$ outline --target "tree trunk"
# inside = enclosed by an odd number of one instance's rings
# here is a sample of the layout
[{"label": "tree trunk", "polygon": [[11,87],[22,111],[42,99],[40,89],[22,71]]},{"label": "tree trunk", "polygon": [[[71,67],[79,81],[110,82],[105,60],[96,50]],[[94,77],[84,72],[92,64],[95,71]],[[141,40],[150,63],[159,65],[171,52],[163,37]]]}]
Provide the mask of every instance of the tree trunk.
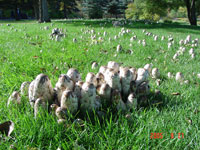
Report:
[{"label": "tree trunk", "polygon": [[63,10],[64,14],[64,18],[67,18],[66,5],[64,2],[64,9]]},{"label": "tree trunk", "polygon": [[16,3],[15,6],[15,20],[18,20],[16,21],[20,20],[19,14],[18,11],[18,7]]},{"label": "tree trunk", "polygon": [[191,0],[185,0],[186,5],[187,9],[187,13],[189,21],[191,25],[197,26],[197,21],[195,4],[195,0],[189,1]]},{"label": "tree trunk", "polygon": [[39,18],[39,12],[38,1],[37,0],[33,2],[33,6],[34,14],[35,19],[38,20]]},{"label": "tree trunk", "polygon": [[47,0],[39,0],[39,22],[38,20],[39,23],[46,22],[50,22],[49,14],[48,13]]},{"label": "tree trunk", "polygon": [[43,12],[42,1],[44,0],[39,0],[39,18],[38,22],[40,23],[44,22],[43,16]]}]

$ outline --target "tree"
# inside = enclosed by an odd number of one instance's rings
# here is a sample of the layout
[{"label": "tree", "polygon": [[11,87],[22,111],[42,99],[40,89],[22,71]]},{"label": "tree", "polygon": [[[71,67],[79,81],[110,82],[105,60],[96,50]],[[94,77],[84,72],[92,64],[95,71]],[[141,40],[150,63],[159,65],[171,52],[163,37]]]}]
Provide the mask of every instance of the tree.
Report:
[{"label": "tree", "polygon": [[102,6],[101,2],[103,2],[103,0],[83,0],[82,7],[83,5],[82,10],[85,15],[85,17],[93,19],[96,18],[101,18],[103,17],[103,13]]},{"label": "tree", "polygon": [[165,0],[157,0],[156,2],[153,0],[135,0],[134,3],[130,3],[128,6],[128,9],[126,11],[126,16],[129,18],[133,18],[137,19],[137,18],[145,20],[152,20],[156,21],[160,19],[161,16],[165,16],[167,13],[167,4]]},{"label": "tree", "polygon": [[50,22],[50,20],[48,12],[47,0],[39,0],[39,22],[38,20],[39,23],[46,22]]},{"label": "tree", "polygon": [[134,3],[130,3],[129,2],[128,7],[125,11],[125,15],[127,19],[138,19],[139,16],[138,13],[139,10],[137,9],[135,4]]},{"label": "tree", "polygon": [[[177,10],[180,6],[185,6],[187,9],[187,13],[188,19],[191,25],[197,25],[197,18],[196,16],[198,11],[195,11],[199,9],[200,12],[199,6],[200,8],[200,2],[196,0],[155,0],[135,0],[134,3],[136,7],[137,15],[139,15],[140,20],[141,19],[143,19],[156,20],[154,19],[156,15],[159,16],[164,16],[168,13],[165,13],[170,10],[175,9]],[[130,9],[126,11],[130,13]],[[156,18],[158,18],[157,16]]]},{"label": "tree", "polygon": [[197,22],[196,11],[196,0],[185,0],[185,2],[187,9],[188,18],[191,25],[197,26]]}]

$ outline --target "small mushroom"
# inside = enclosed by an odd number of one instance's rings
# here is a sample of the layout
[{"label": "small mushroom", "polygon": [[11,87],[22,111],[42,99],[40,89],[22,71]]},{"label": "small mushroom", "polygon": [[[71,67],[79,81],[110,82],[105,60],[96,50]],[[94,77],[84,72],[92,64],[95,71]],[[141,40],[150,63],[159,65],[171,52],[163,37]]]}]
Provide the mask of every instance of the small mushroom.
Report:
[{"label": "small mushroom", "polygon": [[20,91],[21,95],[26,95],[27,96],[28,95],[28,91],[30,84],[30,82],[24,82],[21,84]]},{"label": "small mushroom", "polygon": [[21,98],[19,92],[15,91],[11,94],[11,95],[8,100],[7,105],[8,107],[11,103],[16,104],[20,104],[21,100]]},{"label": "small mushroom", "polygon": [[152,71],[152,78],[155,78],[156,79],[160,77],[160,73],[158,68],[153,68]]},{"label": "small mushroom", "polygon": [[98,66],[97,62],[93,62],[92,65],[92,69],[96,69]]},{"label": "small mushroom", "polygon": [[80,74],[77,69],[71,68],[70,68],[67,73],[67,75],[71,78],[74,83],[75,83],[80,80],[81,80],[81,78]]},{"label": "small mushroom", "polygon": [[65,90],[62,95],[61,100],[61,108],[63,108],[70,112],[71,114],[75,114],[77,112],[78,108],[78,100],[76,96],[73,92],[69,90]]},{"label": "small mushroom", "polygon": [[177,72],[176,75],[175,79],[177,80],[175,81],[182,81],[183,79],[183,74],[181,72]]},{"label": "small mushroom", "polygon": [[137,107],[137,101],[136,94],[134,93],[130,93],[128,97],[128,99],[126,103],[126,106],[129,111],[132,109],[136,109]]},{"label": "small mushroom", "polygon": [[94,73],[90,72],[89,72],[86,77],[86,82],[88,82],[93,83],[95,87],[97,86],[97,82],[96,75]]},{"label": "small mushroom", "polygon": [[109,61],[107,65],[108,68],[112,69],[116,72],[120,71],[119,70],[120,65],[116,62],[114,61]]},{"label": "small mushroom", "polygon": [[117,50],[115,51],[120,52],[122,51],[122,47],[123,46],[119,45],[117,46]]}]

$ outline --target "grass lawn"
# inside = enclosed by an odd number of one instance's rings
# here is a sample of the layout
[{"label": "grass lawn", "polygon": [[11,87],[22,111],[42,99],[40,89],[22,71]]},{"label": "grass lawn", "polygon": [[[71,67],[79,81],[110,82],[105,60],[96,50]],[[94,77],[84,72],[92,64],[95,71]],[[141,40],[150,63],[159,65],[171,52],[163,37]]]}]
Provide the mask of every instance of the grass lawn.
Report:
[{"label": "grass lawn", "polygon": [[[104,21],[70,20],[64,21],[58,20],[51,23],[38,24],[34,21],[28,22],[9,22],[10,26],[7,26],[7,22],[0,22],[0,119],[0,123],[11,120],[15,123],[15,129],[11,135],[13,139],[8,139],[4,141],[0,141],[0,149],[9,149],[10,145],[16,146],[18,150],[25,149],[50,149],[54,150],[59,147],[62,149],[134,149],[184,149],[188,150],[193,149],[200,149],[200,120],[200,81],[197,77],[197,73],[200,73],[200,46],[194,49],[196,56],[192,60],[189,54],[190,46],[186,46],[186,52],[175,61],[171,59],[179,48],[179,39],[185,39],[190,33],[192,40],[200,37],[200,27],[193,27],[185,25],[175,24],[146,24],[137,22],[125,25],[125,29],[130,29],[131,33],[119,37],[118,39],[114,40],[114,36],[120,32],[122,27],[113,27],[109,21]],[[131,113],[132,120],[128,119],[122,114],[113,114],[101,123],[97,119],[95,122],[89,121],[85,121],[85,126],[81,128],[76,126],[69,121],[66,125],[62,125],[58,124],[56,119],[50,114],[42,118],[34,119],[34,113],[28,102],[28,98],[22,97],[23,103],[18,107],[12,107],[8,109],[6,105],[8,98],[14,90],[19,90],[21,83],[25,81],[32,81],[38,74],[43,73],[49,76],[53,87],[58,79],[59,75],[67,73],[68,69],[72,67],[77,68],[82,75],[83,81],[88,72],[92,72],[97,73],[100,66],[105,65],[111,60],[121,63],[124,66],[132,66],[137,68],[144,67],[145,64],[152,63],[154,67],[159,68],[161,75],[161,84],[159,87],[154,80],[150,78],[150,84],[152,93],[157,89],[161,91],[162,97],[152,97],[150,101],[162,101],[163,103],[142,108]],[[66,32],[66,37],[59,42],[51,40],[49,36],[53,28],[62,28]],[[83,34],[82,28],[84,31],[94,29],[98,34],[104,39],[98,44],[91,44],[90,34]],[[189,84],[179,84],[174,78],[170,79],[166,76],[169,71],[174,75],[178,72],[182,72],[185,80],[189,80]],[[158,41],[154,41],[153,36],[147,36],[143,33],[143,29],[159,36]],[[168,35],[172,35],[174,39],[174,45],[168,50]],[[151,133],[162,133],[163,139],[151,139]],[[123,51],[115,56],[117,44],[121,44]],[[100,65],[94,70],[91,69],[91,64],[94,60]],[[137,36],[137,40],[132,42],[132,46],[130,46],[130,39],[133,35],[133,31]],[[139,45],[138,40],[146,39],[146,46]],[[166,36],[165,40],[161,42],[161,36]],[[49,30],[44,30],[44,26],[49,26]],[[77,38],[77,43],[73,43],[73,38]],[[104,31],[108,32],[106,37],[103,36]],[[130,50],[134,51],[132,55],[127,52]],[[181,95],[172,95],[176,92]],[[113,39],[109,42],[109,37]],[[170,138],[173,133],[174,138]],[[180,139],[177,137],[181,134]],[[184,138],[182,137],[183,132]]]}]

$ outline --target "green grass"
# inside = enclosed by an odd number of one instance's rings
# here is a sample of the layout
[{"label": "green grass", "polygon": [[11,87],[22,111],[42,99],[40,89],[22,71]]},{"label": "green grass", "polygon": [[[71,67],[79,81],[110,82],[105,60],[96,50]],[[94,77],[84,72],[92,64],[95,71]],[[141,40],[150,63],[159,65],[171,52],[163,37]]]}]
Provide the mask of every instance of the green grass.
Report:
[{"label": "green grass", "polygon": [[[74,149],[78,145],[87,149],[190,149],[200,149],[200,124],[199,120],[200,114],[200,80],[191,73],[200,73],[200,47],[195,48],[196,57],[192,60],[189,56],[189,47],[186,47],[186,53],[180,57],[177,62],[172,61],[173,56],[179,47],[178,43],[180,39],[185,39],[188,34],[192,35],[192,39],[200,38],[200,28],[177,24],[157,24],[147,25],[142,23],[136,22],[131,25],[124,25],[125,29],[129,29],[137,35],[138,39],[146,39],[147,44],[146,48],[138,44],[135,40],[132,47],[129,46],[130,42],[131,33],[109,43],[108,38],[118,34],[122,27],[112,27],[110,23],[104,20],[100,21],[79,20],[65,21],[58,21],[53,21],[53,27],[50,23],[40,24],[33,22],[10,22],[11,26],[6,26],[7,22],[0,22],[0,54],[0,123],[11,119],[15,124],[15,129],[11,135],[14,139],[8,139],[0,143],[0,149],[9,149],[10,145],[14,145],[19,149],[28,149],[32,148],[56,150],[59,146],[63,149]],[[102,65],[106,65],[109,60],[117,61],[125,66],[143,67],[146,63],[153,63],[154,67],[159,68],[162,78],[161,86],[157,86],[154,80],[150,79],[150,84],[152,93],[156,89],[161,90],[162,96],[158,98],[152,96],[151,100],[164,101],[162,106],[151,106],[136,111],[131,114],[133,121],[126,119],[125,115],[119,114],[114,114],[102,122],[104,123],[99,123],[97,117],[95,122],[90,121],[86,121],[84,127],[80,128],[76,126],[69,121],[67,125],[58,125],[54,117],[49,114],[45,117],[34,119],[33,111],[29,105],[27,98],[23,97],[23,104],[16,108],[7,108],[6,105],[9,95],[15,90],[19,90],[21,83],[25,81],[32,81],[38,74],[43,73],[48,75],[53,85],[57,82],[58,78],[61,73],[67,73],[67,70],[71,67],[77,68],[82,74],[83,80],[88,72],[93,72],[97,73],[98,69],[94,70],[91,69],[91,63],[95,61]],[[104,40],[101,44],[91,45],[90,34],[82,34],[81,28],[85,29],[95,29],[96,33],[100,32]],[[50,40],[49,35],[52,29],[56,27],[66,29],[66,38],[59,42]],[[174,79],[167,79],[167,72],[175,73],[179,71],[183,73],[185,78],[191,81],[189,85],[182,85]],[[166,38],[170,34],[174,37],[175,43],[172,49],[168,50],[167,45],[167,39],[161,42],[160,38],[163,34]],[[159,40],[154,42],[153,37],[146,37],[142,32],[143,28],[159,36]],[[150,139],[151,133],[162,133],[164,139]],[[122,45],[124,51],[114,57],[118,43]],[[184,133],[184,139],[178,139],[178,133]],[[133,50],[132,56],[126,52],[130,49]],[[105,30],[109,34],[105,37],[102,35]],[[178,96],[172,95],[173,92],[180,92]],[[77,38],[77,43],[72,42],[72,38]],[[44,26],[49,26],[50,30],[44,30]],[[174,133],[175,138],[171,140],[171,133]],[[102,28],[99,24],[107,22]],[[108,54],[99,53],[106,50]],[[82,35],[84,39],[79,38]],[[190,124],[188,120],[193,121]],[[148,59],[149,55],[152,58]]]}]

